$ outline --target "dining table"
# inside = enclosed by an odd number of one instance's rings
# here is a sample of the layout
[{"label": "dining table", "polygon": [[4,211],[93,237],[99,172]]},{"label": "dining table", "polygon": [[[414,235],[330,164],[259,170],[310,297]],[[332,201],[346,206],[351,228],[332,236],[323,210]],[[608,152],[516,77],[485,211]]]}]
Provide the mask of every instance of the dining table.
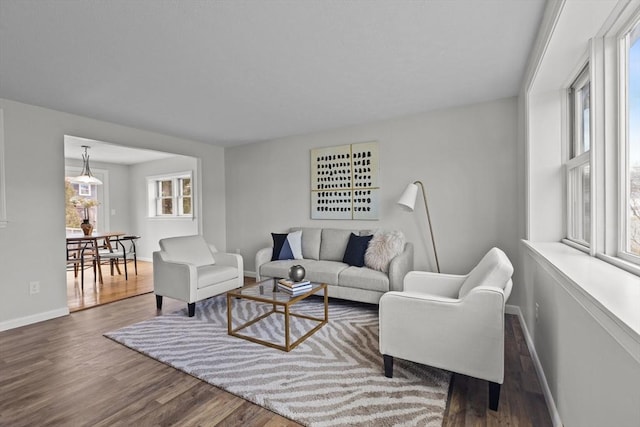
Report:
[{"label": "dining table", "polygon": [[103,280],[100,259],[99,249],[102,248],[108,249],[112,252],[111,239],[125,235],[125,233],[120,231],[106,231],[102,232],[96,232],[86,235],[80,232],[76,233],[72,232],[67,232],[66,236],[67,248],[71,245],[75,246],[77,250],[83,252],[90,251],[94,256],[97,267],[99,284],[103,284]]}]

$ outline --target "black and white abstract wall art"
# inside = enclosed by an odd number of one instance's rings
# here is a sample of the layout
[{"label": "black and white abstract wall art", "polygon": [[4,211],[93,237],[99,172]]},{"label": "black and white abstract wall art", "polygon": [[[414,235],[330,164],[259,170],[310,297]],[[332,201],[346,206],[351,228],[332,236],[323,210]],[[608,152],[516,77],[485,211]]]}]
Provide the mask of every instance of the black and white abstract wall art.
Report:
[{"label": "black and white abstract wall art", "polygon": [[311,219],[348,219],[375,220],[379,219],[379,158],[377,142],[366,142],[362,143],[320,148],[311,150]]}]

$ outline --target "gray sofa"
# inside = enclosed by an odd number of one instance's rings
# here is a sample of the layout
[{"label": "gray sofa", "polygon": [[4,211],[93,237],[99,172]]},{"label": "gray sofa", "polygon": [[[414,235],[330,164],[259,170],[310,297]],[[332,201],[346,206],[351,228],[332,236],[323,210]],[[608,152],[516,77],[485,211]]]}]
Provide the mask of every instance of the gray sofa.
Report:
[{"label": "gray sofa", "polygon": [[273,247],[264,248],[258,251],[255,258],[256,272],[256,277],[258,281],[268,278],[280,278],[287,277],[289,268],[293,265],[302,265],[306,271],[305,279],[315,282],[327,283],[329,297],[377,304],[382,295],[389,291],[403,291],[403,277],[413,269],[413,247],[412,243],[406,243],[403,252],[392,259],[389,265],[388,273],[371,269],[367,267],[357,267],[348,265],[342,261],[351,233],[358,235],[368,235],[373,233],[369,230],[352,230],[325,228],[292,228],[290,232],[302,230],[302,254],[304,259],[271,261]]}]

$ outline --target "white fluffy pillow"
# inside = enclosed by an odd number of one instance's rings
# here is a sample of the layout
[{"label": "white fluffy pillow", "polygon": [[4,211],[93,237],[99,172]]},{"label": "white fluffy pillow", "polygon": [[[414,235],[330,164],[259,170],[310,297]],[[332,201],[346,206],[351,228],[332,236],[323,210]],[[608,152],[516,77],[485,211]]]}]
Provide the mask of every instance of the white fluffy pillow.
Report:
[{"label": "white fluffy pillow", "polygon": [[365,265],[370,268],[384,272],[388,272],[389,264],[392,259],[404,250],[405,242],[405,238],[402,232],[398,231],[377,231],[370,241],[367,249],[365,253]]}]

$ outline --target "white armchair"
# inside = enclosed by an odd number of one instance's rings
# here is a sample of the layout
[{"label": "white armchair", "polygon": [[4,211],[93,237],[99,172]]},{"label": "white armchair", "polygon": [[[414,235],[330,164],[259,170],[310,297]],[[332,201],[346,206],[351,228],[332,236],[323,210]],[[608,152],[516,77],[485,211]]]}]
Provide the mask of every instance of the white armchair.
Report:
[{"label": "white armchair", "polygon": [[404,290],[400,292],[389,292],[383,295],[379,304],[379,319],[380,325],[379,344],[380,352],[383,356],[385,376],[392,378],[394,357],[443,369],[489,381],[489,408],[497,411],[501,384],[504,379],[504,338],[505,304],[511,293],[513,268],[507,256],[499,248],[492,248],[468,275],[452,275],[413,271],[404,277]]},{"label": "white armchair", "polygon": [[187,302],[189,318],[195,315],[195,302],[241,287],[244,283],[243,260],[241,256],[236,254],[218,252],[214,246],[206,242],[201,235],[162,238],[159,242],[161,250],[153,253],[154,290],[156,297],[157,308],[161,310],[163,296],[165,296]]}]

